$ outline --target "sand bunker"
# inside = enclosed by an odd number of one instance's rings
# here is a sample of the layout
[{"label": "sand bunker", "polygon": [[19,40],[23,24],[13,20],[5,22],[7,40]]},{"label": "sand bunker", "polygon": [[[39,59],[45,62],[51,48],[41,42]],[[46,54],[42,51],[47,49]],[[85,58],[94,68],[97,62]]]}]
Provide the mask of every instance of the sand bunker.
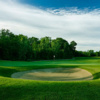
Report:
[{"label": "sand bunker", "polygon": [[36,80],[40,80],[44,81],[42,80],[47,81],[71,81],[86,80],[92,80],[93,78],[92,74],[89,72],[83,69],[79,68],[49,68],[47,69],[39,69],[27,71],[21,72],[17,72],[11,75],[12,78],[25,79]]}]

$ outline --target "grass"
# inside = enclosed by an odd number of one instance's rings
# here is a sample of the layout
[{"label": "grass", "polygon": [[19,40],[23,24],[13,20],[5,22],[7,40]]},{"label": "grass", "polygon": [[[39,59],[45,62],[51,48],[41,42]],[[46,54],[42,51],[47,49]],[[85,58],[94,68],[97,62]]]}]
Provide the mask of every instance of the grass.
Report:
[{"label": "grass", "polygon": [[[0,61],[0,100],[100,100],[100,59],[99,57],[95,57],[89,58],[89,57],[87,58],[76,58],[73,60],[64,60],[46,61],[35,61],[31,62],[19,61]],[[27,80],[21,79],[14,79],[10,77],[12,73],[17,72],[34,69],[47,68],[61,68],[59,67],[63,67],[67,68],[67,67],[81,68],[85,69],[92,73],[94,77],[94,80],[88,81],[82,81],[68,82],[54,81],[56,82],[42,81]]]}]

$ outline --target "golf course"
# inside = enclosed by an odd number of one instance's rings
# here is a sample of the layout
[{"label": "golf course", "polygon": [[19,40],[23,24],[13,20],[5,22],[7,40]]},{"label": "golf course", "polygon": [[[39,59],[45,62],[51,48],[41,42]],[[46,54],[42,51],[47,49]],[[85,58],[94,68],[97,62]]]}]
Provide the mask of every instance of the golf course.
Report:
[{"label": "golf course", "polygon": [[0,100],[100,100],[100,0],[0,0]]},{"label": "golf course", "polygon": [[100,100],[100,57],[77,57],[73,59],[53,60],[48,60],[42,61],[44,60],[38,61],[11,61],[1,60],[0,63],[0,100]]}]

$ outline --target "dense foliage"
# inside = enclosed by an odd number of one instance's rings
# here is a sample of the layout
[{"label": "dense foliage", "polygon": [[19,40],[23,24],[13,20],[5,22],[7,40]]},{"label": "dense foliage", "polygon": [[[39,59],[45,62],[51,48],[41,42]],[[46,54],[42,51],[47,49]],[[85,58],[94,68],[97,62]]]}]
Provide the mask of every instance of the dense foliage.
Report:
[{"label": "dense foliage", "polygon": [[90,50],[86,51],[75,51],[75,56],[78,57],[92,57],[96,56],[96,57],[100,56],[100,51],[96,51],[96,52],[93,50]]},{"label": "dense foliage", "polygon": [[0,59],[7,60],[35,60],[46,59],[44,60],[50,59],[54,59],[54,55],[55,57],[55,59],[67,59],[71,58],[75,55],[75,51],[76,47],[74,47],[78,44],[74,41],[73,40],[70,44],[65,40],[61,38],[57,38],[52,40],[50,37],[44,37],[40,39],[36,38],[37,37],[32,37],[28,38],[28,37],[21,34],[17,35],[15,35],[11,32],[8,30],[3,29],[1,30],[0,31]]}]

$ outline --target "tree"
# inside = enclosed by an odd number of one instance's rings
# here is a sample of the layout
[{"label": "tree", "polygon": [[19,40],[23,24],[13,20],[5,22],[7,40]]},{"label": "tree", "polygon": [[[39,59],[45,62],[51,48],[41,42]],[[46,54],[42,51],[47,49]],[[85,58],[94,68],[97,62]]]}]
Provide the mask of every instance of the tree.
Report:
[{"label": "tree", "polygon": [[51,47],[51,38],[49,37],[44,37],[40,39],[39,50],[40,50],[41,58],[46,59],[51,59],[52,54]]},{"label": "tree", "polygon": [[57,38],[53,40],[52,39],[51,45],[53,52],[56,57],[56,58],[60,59],[65,58],[72,58],[72,51],[70,49],[69,43],[65,40],[61,38]]},{"label": "tree", "polygon": [[28,39],[29,41],[29,43],[31,51],[31,55],[34,60],[40,59],[39,52],[39,39],[35,37],[32,37]]},{"label": "tree", "polygon": [[71,41],[70,46],[70,47],[72,51],[74,56],[75,56],[75,52],[77,43],[75,41]]}]

